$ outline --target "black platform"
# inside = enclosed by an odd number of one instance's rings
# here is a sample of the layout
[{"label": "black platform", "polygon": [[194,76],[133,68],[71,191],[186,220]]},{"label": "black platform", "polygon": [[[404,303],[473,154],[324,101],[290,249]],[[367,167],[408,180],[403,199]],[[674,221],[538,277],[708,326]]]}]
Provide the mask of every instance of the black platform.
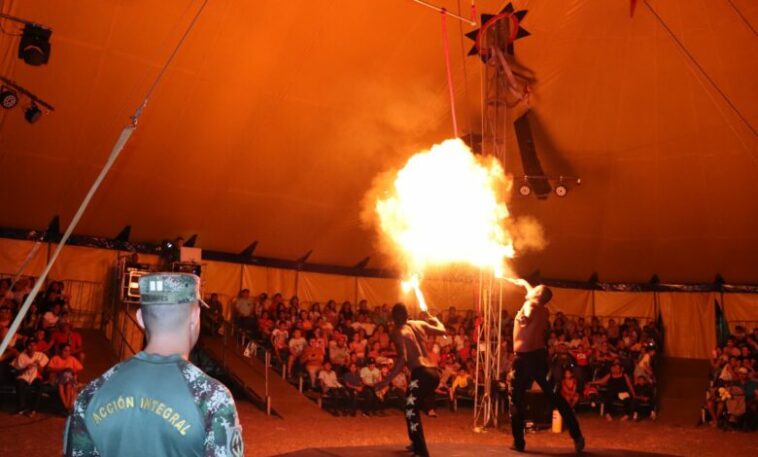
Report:
[{"label": "black platform", "polygon": [[[491,457],[532,456],[572,456],[577,454],[570,448],[553,448],[527,447],[526,452],[520,453],[509,449],[505,446],[494,446],[463,444],[433,444],[429,446],[430,454],[434,457]],[[385,445],[381,446],[340,447],[326,448],[312,448],[279,455],[274,457],[409,457],[410,453],[402,449],[402,445]],[[671,457],[671,454],[648,453],[638,451],[606,449],[596,449],[588,448],[580,455],[588,457],[630,457],[634,456],[651,457]]]}]

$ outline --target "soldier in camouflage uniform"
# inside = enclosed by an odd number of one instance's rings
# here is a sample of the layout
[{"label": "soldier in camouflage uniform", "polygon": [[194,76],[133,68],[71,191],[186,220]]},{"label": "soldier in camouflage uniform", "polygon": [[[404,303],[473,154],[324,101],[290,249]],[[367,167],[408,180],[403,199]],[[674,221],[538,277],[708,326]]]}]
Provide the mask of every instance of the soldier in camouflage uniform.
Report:
[{"label": "soldier in camouflage uniform", "polygon": [[63,451],[68,456],[243,456],[241,430],[233,398],[224,385],[207,375],[187,360],[190,351],[197,341],[200,329],[200,316],[199,277],[190,274],[160,273],[140,277],[139,284],[142,302],[136,318],[145,330],[148,342],[144,351],[113,367],[81,391],[66,425]]}]

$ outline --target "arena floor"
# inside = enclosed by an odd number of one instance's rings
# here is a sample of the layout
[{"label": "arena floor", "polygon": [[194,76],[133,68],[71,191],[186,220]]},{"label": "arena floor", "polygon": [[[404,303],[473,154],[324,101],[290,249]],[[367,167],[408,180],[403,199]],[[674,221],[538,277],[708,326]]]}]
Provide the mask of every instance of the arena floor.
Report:
[{"label": "arena floor", "polygon": [[[402,449],[407,443],[401,413],[390,411],[383,417],[333,417],[325,413],[315,417],[291,417],[284,419],[266,416],[246,400],[238,400],[238,409],[244,429],[246,456],[258,457],[284,455],[291,457],[355,457],[408,456]],[[668,424],[664,421],[631,423],[607,422],[593,414],[582,414],[580,419],[587,442],[586,456],[599,456],[664,455],[736,457],[758,455],[758,433],[726,432],[708,427],[696,427],[694,418],[691,424]],[[466,456],[512,455],[508,448],[510,437],[502,431],[472,432],[471,410],[462,410],[457,413],[441,410],[437,419],[423,418],[427,437],[435,456],[460,457]],[[31,457],[60,455],[64,418],[41,414],[33,419],[10,414],[11,402],[6,401],[0,416],[0,455],[21,455]],[[572,455],[572,442],[566,433],[539,432],[527,435],[527,450],[529,455]]]}]

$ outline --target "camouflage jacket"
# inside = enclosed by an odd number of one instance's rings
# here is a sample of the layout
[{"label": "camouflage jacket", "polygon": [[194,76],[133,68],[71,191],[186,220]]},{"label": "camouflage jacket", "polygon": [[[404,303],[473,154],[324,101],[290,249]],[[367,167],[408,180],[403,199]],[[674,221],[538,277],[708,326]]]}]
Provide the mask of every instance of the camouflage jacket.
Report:
[{"label": "camouflage jacket", "polygon": [[233,398],[225,386],[179,356],[158,356],[141,352],[130,359],[113,367],[81,391],[66,425],[64,440],[64,452],[66,456],[113,456],[117,455],[160,456],[243,456],[243,445],[240,426]]}]

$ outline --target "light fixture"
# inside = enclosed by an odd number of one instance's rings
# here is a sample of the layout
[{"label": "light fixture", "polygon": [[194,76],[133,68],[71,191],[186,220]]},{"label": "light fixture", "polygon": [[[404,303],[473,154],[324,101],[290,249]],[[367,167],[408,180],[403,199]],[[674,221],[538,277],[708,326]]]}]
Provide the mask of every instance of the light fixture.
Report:
[{"label": "light fixture", "polygon": [[[28,123],[32,124],[38,121],[41,117],[43,113],[49,113],[54,111],[54,107],[30,91],[13,81],[1,75],[0,76],[0,106],[6,109],[10,109],[16,106],[22,98],[28,99],[29,103],[24,110],[24,117]],[[4,16],[0,14],[0,20]]]},{"label": "light fixture", "polygon": [[530,195],[532,192],[532,188],[526,181],[519,186],[519,194],[525,197]]},{"label": "light fixture", "polygon": [[559,197],[564,197],[567,195],[568,191],[567,187],[562,183],[559,183],[554,189],[555,194]]},{"label": "light fixture", "polygon": [[50,37],[53,31],[37,24],[26,23],[19,43],[18,52],[18,57],[29,65],[36,66],[47,64],[49,59],[51,50],[50,43]]},{"label": "light fixture", "polygon": [[19,99],[17,92],[10,88],[3,85],[0,91],[0,103],[4,109],[11,109],[17,105]]},{"label": "light fixture", "polygon": [[31,124],[37,122],[42,115],[42,112],[34,101],[25,109],[24,116],[27,122]]}]

